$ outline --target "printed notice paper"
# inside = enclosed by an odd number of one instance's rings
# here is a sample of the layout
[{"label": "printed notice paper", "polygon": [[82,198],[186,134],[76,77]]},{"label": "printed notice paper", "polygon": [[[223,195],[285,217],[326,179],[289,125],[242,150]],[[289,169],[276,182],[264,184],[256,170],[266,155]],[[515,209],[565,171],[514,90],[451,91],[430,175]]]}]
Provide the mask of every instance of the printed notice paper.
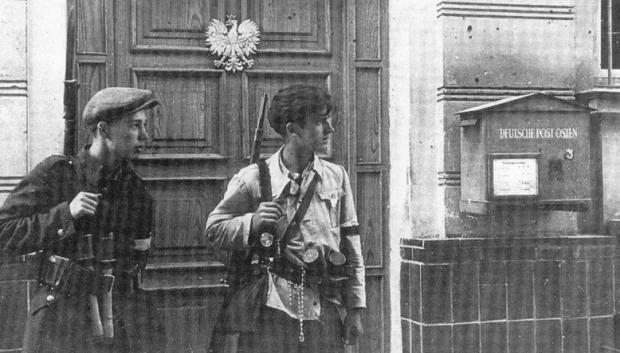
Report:
[{"label": "printed notice paper", "polygon": [[494,197],[513,196],[538,196],[538,185],[537,158],[496,158],[492,160],[492,173],[493,178],[492,191]]}]

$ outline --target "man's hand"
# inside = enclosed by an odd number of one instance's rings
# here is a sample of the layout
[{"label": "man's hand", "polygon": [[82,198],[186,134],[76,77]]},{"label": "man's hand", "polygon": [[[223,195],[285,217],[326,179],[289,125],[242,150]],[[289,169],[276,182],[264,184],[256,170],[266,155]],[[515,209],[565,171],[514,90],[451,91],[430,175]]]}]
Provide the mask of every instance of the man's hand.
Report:
[{"label": "man's hand", "polygon": [[256,211],[252,217],[251,224],[251,233],[257,236],[264,232],[275,233],[276,224],[278,220],[285,212],[283,207],[278,203],[273,201],[261,203]]},{"label": "man's hand", "polygon": [[76,220],[86,215],[94,215],[98,204],[102,194],[98,194],[86,192],[79,192],[71,202],[69,206],[71,216]]},{"label": "man's hand", "polygon": [[363,333],[363,328],[361,320],[361,316],[362,308],[354,308],[348,310],[345,320],[344,325],[344,330],[343,337],[346,345],[351,345],[356,344],[358,339]]}]

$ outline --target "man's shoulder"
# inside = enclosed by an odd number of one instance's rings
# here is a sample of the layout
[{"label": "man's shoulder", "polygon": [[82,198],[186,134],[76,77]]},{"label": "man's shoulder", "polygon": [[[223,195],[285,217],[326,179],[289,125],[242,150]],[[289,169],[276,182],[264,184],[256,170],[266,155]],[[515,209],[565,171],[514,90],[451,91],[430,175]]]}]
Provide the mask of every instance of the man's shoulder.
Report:
[{"label": "man's shoulder", "polygon": [[259,176],[259,171],[258,164],[254,163],[253,163],[239,170],[235,176],[237,178],[247,184],[252,182],[258,180]]},{"label": "man's shoulder", "polygon": [[34,169],[45,169],[52,168],[59,165],[64,166],[71,166],[73,162],[71,158],[67,156],[63,155],[51,155],[46,158],[38,164],[36,166]]},{"label": "man's shoulder", "polygon": [[33,190],[39,188],[51,188],[51,190],[56,190],[62,184],[74,182],[74,171],[71,160],[69,157],[61,155],[53,155],[46,158],[40,162],[25,175],[13,189],[12,193],[17,193],[24,190]]},{"label": "man's shoulder", "polygon": [[320,164],[321,162],[323,172],[325,175],[325,177],[332,178],[339,180],[343,179],[347,173],[345,169],[342,165],[319,158]]},{"label": "man's shoulder", "polygon": [[51,172],[56,171],[60,172],[71,171],[73,170],[73,162],[71,158],[67,156],[63,155],[51,155],[39,163],[30,171],[29,176],[40,176],[38,175],[47,176]]}]

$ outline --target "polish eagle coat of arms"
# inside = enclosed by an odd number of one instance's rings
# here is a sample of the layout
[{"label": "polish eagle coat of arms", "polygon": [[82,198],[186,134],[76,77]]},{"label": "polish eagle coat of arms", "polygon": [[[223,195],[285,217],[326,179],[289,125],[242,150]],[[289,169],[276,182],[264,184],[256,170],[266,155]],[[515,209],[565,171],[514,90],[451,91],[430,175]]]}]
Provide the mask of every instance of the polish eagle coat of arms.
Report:
[{"label": "polish eagle coat of arms", "polygon": [[213,18],[206,30],[206,44],[209,48],[210,53],[219,56],[220,60],[214,60],[215,66],[231,72],[241,71],[245,68],[249,68],[254,65],[254,61],[248,57],[256,52],[260,34],[258,27],[253,21],[246,19],[239,24],[234,15],[227,15],[227,19],[225,23]]}]

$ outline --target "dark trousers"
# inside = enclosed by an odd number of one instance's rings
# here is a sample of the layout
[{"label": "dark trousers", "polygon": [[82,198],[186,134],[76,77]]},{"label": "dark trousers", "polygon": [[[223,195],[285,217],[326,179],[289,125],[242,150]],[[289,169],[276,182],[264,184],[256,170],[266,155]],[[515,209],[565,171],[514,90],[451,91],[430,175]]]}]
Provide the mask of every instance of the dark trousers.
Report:
[{"label": "dark trousers", "polygon": [[289,353],[293,352],[310,353],[338,353],[343,352],[344,348],[342,337],[342,323],[336,307],[333,303],[322,300],[322,309],[320,321],[304,321],[303,329],[304,333],[304,342],[299,342],[299,321],[292,318],[285,313],[265,306],[261,309],[257,331],[252,334],[240,334],[238,344],[238,353]]},{"label": "dark trousers", "polygon": [[81,298],[72,297],[68,298],[62,298],[49,306],[45,306],[45,298],[49,292],[43,287],[39,287],[36,291],[31,302],[31,311],[27,318],[22,353],[127,353],[160,352],[165,348],[166,343],[164,331],[160,321],[154,316],[154,308],[145,299],[143,293],[138,293],[129,297],[115,298],[114,308],[115,326],[115,338],[108,344],[102,344],[93,340],[88,312],[88,303],[85,297]]}]

